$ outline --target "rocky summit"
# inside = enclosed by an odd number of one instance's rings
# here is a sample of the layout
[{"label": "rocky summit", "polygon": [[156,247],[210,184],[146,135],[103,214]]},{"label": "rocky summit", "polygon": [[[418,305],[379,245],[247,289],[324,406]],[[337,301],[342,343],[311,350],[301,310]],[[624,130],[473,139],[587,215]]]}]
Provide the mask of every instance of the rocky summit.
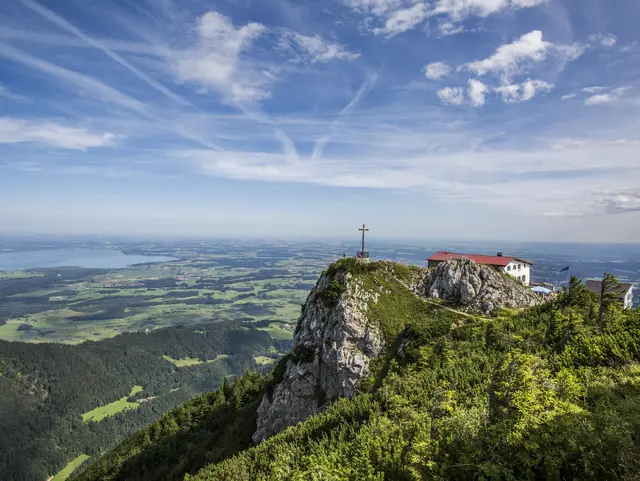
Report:
[{"label": "rocky summit", "polygon": [[253,437],[254,442],[258,442],[318,412],[337,397],[350,397],[354,395],[359,381],[369,373],[369,361],[381,354],[384,343],[380,328],[367,319],[368,304],[378,302],[379,293],[365,290],[361,279],[347,272],[323,275],[308,297],[296,329],[292,356],[287,360],[283,378],[272,391],[265,394],[258,410],[257,430]]},{"label": "rocky summit", "polygon": [[426,271],[419,289],[420,294],[430,298],[437,298],[457,303],[468,310],[481,312],[487,315],[496,309],[505,307],[512,308],[531,307],[541,303],[541,298],[527,287],[509,275],[501,272],[490,266],[480,265],[466,258],[448,260],[438,265],[435,269]]},{"label": "rocky summit", "polygon": [[[340,397],[351,397],[356,394],[359,382],[370,374],[369,363],[381,354],[385,346],[383,327],[372,313],[385,305],[389,307],[405,296],[413,296],[418,304],[421,297],[443,299],[469,310],[480,311],[487,314],[498,308],[535,306],[541,298],[512,277],[501,273],[489,266],[479,265],[468,259],[454,259],[443,263],[434,269],[423,269],[384,262],[371,263],[366,260],[349,260],[324,274],[307,298],[296,329],[292,354],[286,361],[282,378],[263,398],[258,411],[257,429],[253,437],[254,442],[258,442],[321,411],[331,402]],[[390,294],[405,291],[395,299]]]}]

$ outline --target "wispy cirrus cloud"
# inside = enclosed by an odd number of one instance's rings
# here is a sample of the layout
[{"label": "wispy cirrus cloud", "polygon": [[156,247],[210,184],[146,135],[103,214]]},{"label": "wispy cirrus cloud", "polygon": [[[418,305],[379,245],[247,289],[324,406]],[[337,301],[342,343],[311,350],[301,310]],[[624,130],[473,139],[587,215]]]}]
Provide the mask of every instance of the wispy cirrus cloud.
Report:
[{"label": "wispy cirrus cloud", "polygon": [[101,51],[110,58],[125,68],[138,78],[156,90],[180,104],[194,106],[182,97],[176,94],[140,70],[100,41],[86,34],[74,25],[51,10],[45,7],[33,0],[20,0],[23,5],[59,27],[75,36],[85,42],[89,45]]},{"label": "wispy cirrus cloud", "polygon": [[114,145],[117,136],[110,132],[94,132],[82,127],[73,127],[53,122],[36,121],[23,119],[0,117],[0,144],[34,143],[62,149],[85,150],[89,148],[102,147]]},{"label": "wispy cirrus cloud", "polygon": [[547,0],[437,0],[433,9],[430,13],[432,15],[444,15],[455,21],[459,21],[471,15],[485,17],[508,9],[515,10],[535,7],[547,2]]},{"label": "wispy cirrus cloud", "polygon": [[25,96],[17,94],[13,92],[8,88],[1,84],[0,85],[0,97],[2,97],[13,100],[18,101],[22,101],[29,100]]},{"label": "wispy cirrus cloud", "polygon": [[100,81],[91,77],[57,65],[44,60],[4,43],[0,42],[0,55],[10,60],[34,69],[40,72],[56,78],[68,85],[72,85],[98,97],[103,100],[120,106],[136,112],[143,115],[150,116],[149,112],[147,108],[143,103]]},{"label": "wispy cirrus cloud", "polygon": [[360,53],[349,51],[347,47],[338,43],[334,43],[326,40],[317,34],[311,36],[305,35],[285,29],[282,33],[279,45],[281,49],[285,50],[294,55],[294,60],[299,61],[303,61],[325,63],[334,60],[354,61],[360,57]]},{"label": "wispy cirrus cloud", "polygon": [[378,74],[372,74],[367,76],[367,77],[357,92],[347,105],[339,112],[336,118],[331,124],[329,133],[321,137],[315,144],[311,157],[312,160],[316,160],[321,158],[325,148],[339,123],[344,117],[349,116],[362,100],[371,90],[375,85],[378,78]]},{"label": "wispy cirrus cloud", "polygon": [[584,97],[586,93],[587,98],[583,101],[586,106],[591,106],[614,102],[619,100],[625,96],[633,87],[629,86],[615,88],[608,86],[590,86],[582,88],[580,90],[562,96],[561,100],[570,100],[579,97],[585,98]]},{"label": "wispy cirrus cloud", "polygon": [[[526,152],[509,149],[487,149],[445,154],[437,153],[399,158],[390,158],[382,153],[377,156],[355,157],[329,157],[290,165],[278,156],[266,156],[245,152],[227,153],[222,156],[214,156],[205,151],[189,151],[173,154],[188,160],[207,174],[227,178],[276,182],[300,182],[320,185],[362,187],[377,189],[428,189],[440,198],[460,199],[492,205],[502,205],[509,203],[523,213],[558,215],[594,215],[593,208],[604,196],[603,181],[615,179],[620,191],[632,191],[640,178],[635,159],[636,146],[626,142],[608,143],[591,142],[587,145],[579,142],[559,149],[549,146]],[[601,160],[605,156],[611,159],[611,163],[603,167]],[[620,174],[626,177],[622,182],[619,178]]]},{"label": "wispy cirrus cloud", "polygon": [[585,105],[590,106],[614,102],[621,99],[630,88],[631,87],[622,87],[620,88],[612,89],[605,93],[601,93],[593,95],[589,97],[585,100]]}]

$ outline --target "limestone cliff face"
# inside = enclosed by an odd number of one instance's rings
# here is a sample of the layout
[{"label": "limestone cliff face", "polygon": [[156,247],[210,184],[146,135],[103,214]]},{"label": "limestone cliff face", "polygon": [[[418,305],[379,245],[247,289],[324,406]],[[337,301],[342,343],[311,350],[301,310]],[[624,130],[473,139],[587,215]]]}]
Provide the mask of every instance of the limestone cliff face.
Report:
[{"label": "limestone cliff face", "polygon": [[425,297],[438,298],[458,303],[467,308],[487,314],[495,309],[503,307],[517,308],[534,306],[542,302],[539,296],[515,279],[490,266],[480,265],[466,258],[449,260],[440,264],[433,270],[427,272],[418,287],[418,292]]},{"label": "limestone cliff face", "polygon": [[359,382],[369,373],[370,360],[380,355],[383,349],[383,340],[380,329],[367,320],[367,307],[370,302],[377,302],[376,295],[365,291],[359,279],[343,272],[323,276],[308,296],[294,336],[293,353],[287,362],[283,377],[270,393],[265,394],[258,410],[257,430],[252,438],[256,443],[323,410],[328,403],[340,397],[350,397],[354,395]]}]

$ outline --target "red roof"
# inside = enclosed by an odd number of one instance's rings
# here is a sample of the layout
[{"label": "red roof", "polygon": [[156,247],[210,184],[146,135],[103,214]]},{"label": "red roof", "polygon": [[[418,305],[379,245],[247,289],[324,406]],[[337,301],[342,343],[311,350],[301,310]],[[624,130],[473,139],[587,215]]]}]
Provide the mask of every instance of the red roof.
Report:
[{"label": "red roof", "polygon": [[470,254],[463,254],[444,251],[441,251],[428,258],[429,261],[445,261],[451,259],[468,258],[479,264],[498,266],[506,266],[514,260],[522,262],[531,265],[533,264],[528,261],[509,256],[494,256]]}]

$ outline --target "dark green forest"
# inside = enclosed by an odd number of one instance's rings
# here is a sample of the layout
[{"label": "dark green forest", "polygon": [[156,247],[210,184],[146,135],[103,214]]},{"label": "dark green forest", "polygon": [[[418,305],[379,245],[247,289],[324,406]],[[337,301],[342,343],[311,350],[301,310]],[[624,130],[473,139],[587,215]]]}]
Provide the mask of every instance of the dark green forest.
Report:
[{"label": "dark green forest", "polygon": [[[353,274],[363,277],[363,284],[382,286],[380,300],[369,321],[378,323],[391,343],[385,355],[375,361],[371,374],[354,398],[337,400],[328,410],[254,446],[250,440],[256,426],[255,410],[262,396],[283,376],[285,362],[297,354],[288,355],[270,374],[246,374],[176,409],[123,443],[75,479],[84,481],[165,480],[215,481],[260,480],[475,480],[640,480],[640,311],[623,311],[612,296],[597,297],[574,278],[569,289],[550,303],[518,312],[501,310],[490,317],[466,316],[424,304],[402,283],[402,275],[412,275],[406,268],[380,269],[374,264]],[[332,270],[350,269],[347,263]],[[323,302],[334,302],[331,294]]]},{"label": "dark green forest", "polygon": [[[197,394],[214,390],[229,375],[241,374],[249,370],[259,370],[253,356],[262,355],[277,356],[277,352],[289,349],[289,342],[273,342],[268,334],[242,322],[228,322],[185,327],[174,327],[143,333],[123,334],[111,339],[77,345],[49,344],[34,344],[0,341],[0,472],[0,481],[44,481],[77,455],[85,453],[94,459],[114,446],[123,438],[150,424],[172,408],[186,402]],[[84,422],[82,414],[127,396],[135,385],[143,386],[143,391],[135,394],[129,401],[145,400],[137,408],[108,417],[98,422]],[[164,359],[163,355],[176,359],[190,358],[213,362],[186,367],[178,367]],[[219,354],[228,356],[216,360]]]}]

